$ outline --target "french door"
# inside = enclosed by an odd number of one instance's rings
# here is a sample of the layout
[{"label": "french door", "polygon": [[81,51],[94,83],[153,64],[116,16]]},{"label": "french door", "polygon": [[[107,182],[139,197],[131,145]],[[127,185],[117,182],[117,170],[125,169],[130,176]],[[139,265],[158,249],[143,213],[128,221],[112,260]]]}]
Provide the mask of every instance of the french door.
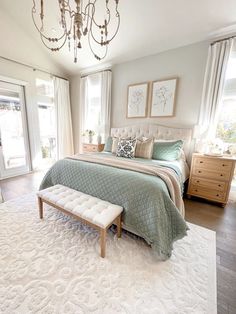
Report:
[{"label": "french door", "polygon": [[26,115],[23,86],[0,81],[0,179],[17,175],[29,172],[30,168],[30,159]]}]

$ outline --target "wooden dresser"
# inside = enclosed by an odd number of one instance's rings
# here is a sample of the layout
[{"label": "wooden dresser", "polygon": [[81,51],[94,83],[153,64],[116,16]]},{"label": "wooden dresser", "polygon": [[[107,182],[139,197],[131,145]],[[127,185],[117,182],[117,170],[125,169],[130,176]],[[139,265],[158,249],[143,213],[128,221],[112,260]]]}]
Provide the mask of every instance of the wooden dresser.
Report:
[{"label": "wooden dresser", "polygon": [[100,144],[90,143],[92,144],[88,143],[83,143],[83,152],[99,152],[103,151],[105,144]]},{"label": "wooden dresser", "polygon": [[234,173],[235,163],[236,160],[234,158],[226,157],[213,157],[195,153],[192,157],[191,169],[187,196],[195,196],[203,198],[209,200],[221,203],[223,207],[227,203],[232,179]]}]

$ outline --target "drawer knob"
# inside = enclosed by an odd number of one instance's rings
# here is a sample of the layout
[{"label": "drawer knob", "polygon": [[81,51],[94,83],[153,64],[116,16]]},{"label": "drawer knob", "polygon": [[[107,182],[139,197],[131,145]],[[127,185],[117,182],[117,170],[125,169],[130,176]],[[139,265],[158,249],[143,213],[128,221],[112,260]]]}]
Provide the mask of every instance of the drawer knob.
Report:
[{"label": "drawer knob", "polygon": [[218,184],[218,187],[221,187],[221,184]]},{"label": "drawer knob", "polygon": [[217,197],[219,197],[219,194],[216,194]]},{"label": "drawer knob", "polygon": [[222,164],[223,167],[227,165],[223,164]]},{"label": "drawer knob", "polygon": [[195,188],[195,192],[198,192],[197,188],[196,190]]},{"label": "drawer knob", "polygon": [[195,181],[198,183],[199,183],[199,180]]},{"label": "drawer knob", "polygon": [[223,174],[220,174],[220,176],[223,176]]},{"label": "drawer knob", "polygon": [[200,161],[200,163],[203,163],[203,161]]},{"label": "drawer knob", "polygon": [[201,173],[201,171],[198,171],[198,173]]}]

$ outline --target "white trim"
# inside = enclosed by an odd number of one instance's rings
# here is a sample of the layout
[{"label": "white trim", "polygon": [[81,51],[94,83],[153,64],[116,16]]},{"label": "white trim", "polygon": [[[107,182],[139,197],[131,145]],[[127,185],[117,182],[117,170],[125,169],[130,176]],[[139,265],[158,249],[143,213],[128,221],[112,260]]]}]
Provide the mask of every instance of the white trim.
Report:
[{"label": "white trim", "polygon": [[97,72],[101,72],[107,70],[111,70],[112,68],[112,64],[110,63],[105,63],[107,64],[103,64],[87,68],[81,71],[80,70],[80,75],[81,77],[84,76],[96,73]]},{"label": "white trim", "polygon": [[18,167],[10,168],[5,168],[4,162],[3,159],[2,148],[0,148],[0,175],[1,179],[8,177],[11,177],[17,175],[28,173],[31,169],[32,168],[31,163],[31,158],[29,142],[28,126],[27,121],[26,103],[25,100],[25,87],[21,85],[13,83],[6,82],[4,81],[0,81],[0,84],[2,89],[11,90],[18,92],[21,105],[22,128],[24,138],[25,154],[26,152],[25,159],[25,165],[23,165]]},{"label": "white trim", "polygon": [[5,76],[0,75],[0,81],[9,83],[17,85],[25,86],[29,84],[29,82],[20,80],[13,78]]}]

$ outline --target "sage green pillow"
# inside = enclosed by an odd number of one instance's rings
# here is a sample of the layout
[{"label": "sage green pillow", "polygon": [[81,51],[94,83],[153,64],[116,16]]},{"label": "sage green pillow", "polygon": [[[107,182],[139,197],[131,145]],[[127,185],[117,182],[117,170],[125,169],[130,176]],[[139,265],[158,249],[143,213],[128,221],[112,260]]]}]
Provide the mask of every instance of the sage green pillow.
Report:
[{"label": "sage green pillow", "polygon": [[183,141],[182,140],[179,140],[175,141],[166,141],[154,142],[153,149],[153,154],[152,159],[169,161],[173,161],[179,159],[181,154],[181,150],[183,145]]},{"label": "sage green pillow", "polygon": [[112,150],[113,139],[110,135],[106,140],[105,144],[104,151],[109,152],[113,151]]}]

